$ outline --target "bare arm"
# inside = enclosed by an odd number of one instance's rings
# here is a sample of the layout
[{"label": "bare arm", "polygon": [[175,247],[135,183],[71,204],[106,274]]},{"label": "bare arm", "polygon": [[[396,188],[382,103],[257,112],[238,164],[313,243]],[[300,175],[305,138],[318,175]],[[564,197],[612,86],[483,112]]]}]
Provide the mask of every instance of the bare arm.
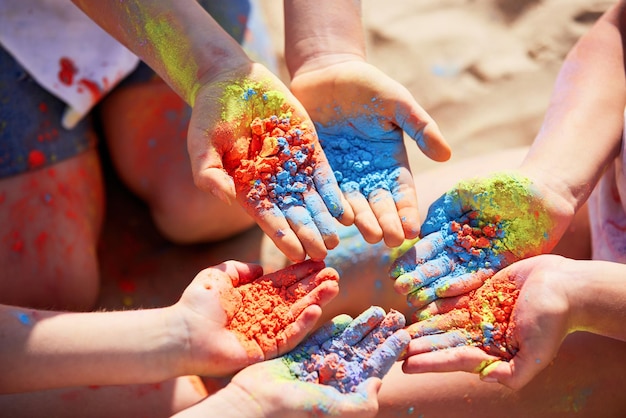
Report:
[{"label": "bare arm", "polygon": [[624,31],[626,27],[624,20],[624,2],[620,2],[604,14],[588,33],[583,36],[569,53],[558,76],[543,126],[522,166],[523,170],[541,175],[549,183],[556,184],[557,189],[565,190],[566,196],[576,210],[585,202],[602,173],[605,166],[617,155],[623,126],[623,113],[626,102],[626,79],[624,67]]},{"label": "bare arm", "polygon": [[308,71],[345,60],[352,60],[356,59],[365,60],[365,38],[361,18],[361,2],[354,0],[321,0],[313,2],[306,0],[285,0],[284,4],[285,12],[285,54],[288,68],[292,77],[302,70]]},{"label": "bare arm", "polygon": [[626,342],[626,328],[624,324],[626,320],[626,266],[622,264],[602,261],[573,261],[571,279],[564,283],[568,296],[571,313],[570,318],[570,330],[586,331],[621,340]]},{"label": "bare arm", "polygon": [[0,393],[22,392],[63,386],[98,385],[145,382],[150,383],[164,380],[175,375],[173,360],[176,356],[176,328],[168,324],[170,320],[165,309],[117,312],[80,313],[60,312],[26,309],[2,305],[0,311],[0,366],[2,377],[0,381]]},{"label": "bare arm", "polygon": [[225,69],[248,64],[250,60],[242,49],[195,0],[179,0],[175,1],[161,0],[140,1],[92,0],[73,0],[75,4],[93,20],[111,35],[137,55],[153,69],[188,103],[193,106],[197,90],[200,85]]}]

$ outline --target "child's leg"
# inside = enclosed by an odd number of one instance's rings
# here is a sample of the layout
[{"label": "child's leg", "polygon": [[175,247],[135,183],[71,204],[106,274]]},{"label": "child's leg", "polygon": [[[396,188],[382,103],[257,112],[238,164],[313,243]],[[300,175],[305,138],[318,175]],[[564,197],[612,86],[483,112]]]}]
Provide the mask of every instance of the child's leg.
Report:
[{"label": "child's leg", "polygon": [[94,149],[49,167],[0,180],[0,299],[2,303],[31,307],[82,310],[91,309],[98,295],[99,279],[96,245],[103,216],[103,194],[98,153]]},{"label": "child's leg", "polygon": [[72,309],[89,309],[95,302],[98,290],[98,267],[96,255],[96,245],[103,215],[103,201],[102,178],[95,139],[88,120],[81,121],[73,130],[66,130],[60,124],[65,105],[38,86],[9,54],[0,47],[0,114],[2,118],[0,126],[0,302],[4,303],[43,308]]},{"label": "child's leg", "polygon": [[118,386],[96,386],[62,389],[10,395],[0,395],[0,409],[2,416],[13,417],[55,417],[124,418],[151,417],[149,418],[169,417],[175,413],[196,403],[206,397],[207,393],[201,380],[196,376],[185,376],[161,383],[153,384]]},{"label": "child's leg", "polygon": [[220,240],[250,228],[255,223],[236,202],[229,206],[211,195],[200,191],[194,186],[186,145],[187,126],[190,114],[190,108],[160,79],[153,78],[147,81],[126,85],[117,89],[102,103],[102,123],[112,160],[121,178],[129,188],[149,205],[154,221],[164,235],[175,242],[182,243]]}]

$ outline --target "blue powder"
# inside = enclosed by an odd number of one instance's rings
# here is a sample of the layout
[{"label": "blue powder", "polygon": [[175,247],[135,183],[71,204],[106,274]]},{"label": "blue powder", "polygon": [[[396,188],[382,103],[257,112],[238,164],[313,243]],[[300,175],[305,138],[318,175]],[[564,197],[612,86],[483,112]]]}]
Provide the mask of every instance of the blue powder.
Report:
[{"label": "blue powder", "polygon": [[393,194],[396,199],[398,195],[397,182],[400,172],[400,168],[394,156],[393,143],[388,141],[364,141],[357,138],[349,138],[339,137],[331,138],[327,136],[320,141],[342,191],[347,193],[359,192],[368,199],[374,191],[380,189],[385,190]]},{"label": "blue powder", "polygon": [[[395,311],[386,315],[383,309],[378,307],[371,307],[350,323],[334,323],[317,332],[299,347],[282,358],[292,374],[301,381],[328,384],[343,393],[355,392],[360,384],[368,378],[374,376],[381,378],[386,374],[410,341],[391,334],[405,326],[404,315]],[[329,367],[334,365],[333,370],[342,372],[334,375],[328,381],[320,382],[320,375],[325,367]],[[371,332],[371,323],[379,323]],[[329,338],[329,334],[337,334],[338,330],[342,333]],[[329,370],[324,373],[328,376]]]}]

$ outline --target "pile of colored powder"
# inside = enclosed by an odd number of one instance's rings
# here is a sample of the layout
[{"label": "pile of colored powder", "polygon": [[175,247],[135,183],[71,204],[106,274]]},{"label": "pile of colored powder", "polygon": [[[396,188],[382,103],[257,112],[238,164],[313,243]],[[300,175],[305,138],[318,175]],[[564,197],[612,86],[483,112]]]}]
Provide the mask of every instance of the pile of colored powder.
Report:
[{"label": "pile of colored powder", "polygon": [[[363,331],[357,327],[347,330],[337,338],[332,339],[319,346],[311,346],[303,353],[293,353],[284,360],[289,366],[291,372],[299,379],[303,381],[332,386],[342,393],[348,393],[356,391],[357,386],[370,377],[374,376],[382,378],[403,350],[401,340],[390,340],[396,345],[392,349],[375,351],[384,342],[397,330],[404,327],[405,323],[404,315],[392,309],[384,319],[388,323],[376,328],[363,338]],[[370,316],[367,321],[371,324],[364,323],[360,326],[370,329],[375,324],[381,321],[384,311],[380,307],[376,315]],[[372,361],[374,352],[379,356],[376,360]]]},{"label": "pile of colored powder", "polygon": [[463,274],[481,269],[500,268],[503,263],[499,254],[503,249],[501,241],[505,233],[497,218],[495,223],[483,221],[477,217],[477,212],[472,212],[462,221],[451,221],[446,229],[443,230],[444,239],[451,254],[457,260],[453,276]]},{"label": "pile of colored powder", "polygon": [[225,169],[234,179],[238,194],[244,195],[247,201],[259,208],[268,209],[276,204],[281,210],[295,205],[303,206],[303,193],[313,188],[312,174],[315,168],[315,145],[316,137],[314,131],[305,124],[298,124],[289,117],[273,115],[264,119],[255,118],[250,125],[251,136],[243,141],[238,141],[240,148],[232,152],[224,162]]},{"label": "pile of colored powder", "polygon": [[[287,286],[279,286],[270,279],[261,279],[250,283],[239,286],[235,290],[238,295],[222,295],[222,302],[226,312],[232,312],[228,328],[238,334],[243,345],[253,352],[254,348],[254,340],[259,345],[264,353],[272,350],[276,341],[282,339],[281,335],[285,328],[294,322],[295,318],[291,310],[292,305],[310,292],[310,288],[300,282]],[[323,270],[316,276],[316,284],[328,280],[338,280],[336,275],[332,270],[327,273]],[[290,278],[284,277],[282,283],[294,283]]]},{"label": "pile of colored powder", "polygon": [[514,356],[517,350],[507,345],[514,327],[510,320],[511,315],[519,294],[519,290],[513,281],[505,280],[487,280],[484,285],[470,294],[468,309],[470,321],[466,328],[473,339],[473,344],[479,347],[486,352],[504,359],[508,360]]},{"label": "pile of colored powder", "polygon": [[360,192],[367,199],[374,190],[385,190],[395,194],[397,187],[397,181],[400,174],[400,169],[394,155],[394,143],[390,141],[373,141],[370,137],[366,142],[362,139],[342,136],[320,135],[320,141],[342,191],[347,192]]}]

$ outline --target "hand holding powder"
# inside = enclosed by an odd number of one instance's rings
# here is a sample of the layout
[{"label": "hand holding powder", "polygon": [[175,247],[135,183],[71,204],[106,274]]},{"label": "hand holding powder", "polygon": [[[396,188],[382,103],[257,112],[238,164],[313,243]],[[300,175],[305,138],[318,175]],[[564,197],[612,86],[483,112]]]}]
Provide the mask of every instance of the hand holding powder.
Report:
[{"label": "hand holding powder", "polygon": [[353,320],[347,315],[339,316],[316,332],[297,348],[282,359],[294,376],[303,381],[317,383],[333,387],[343,394],[357,391],[360,384],[370,377],[382,378],[405,349],[410,339],[409,334],[403,330],[405,319],[401,313],[393,310],[386,314],[382,308],[371,307]]},{"label": "hand holding powder", "polygon": [[422,239],[392,265],[390,274],[395,280],[396,291],[407,296],[410,305],[420,308],[439,298],[458,296],[477,288],[491,275],[517,260],[546,252],[555,246],[564,231],[566,217],[545,198],[550,192],[542,189],[528,178],[516,173],[500,173],[484,179],[475,179],[461,182],[432,204],[422,228]]},{"label": "hand holding powder", "polygon": [[[272,83],[273,75],[267,74],[262,82],[247,76],[236,82],[212,84],[212,95],[220,95],[220,100],[206,103],[211,106],[219,103],[221,116],[197,141],[199,145],[196,184],[218,196],[233,196],[286,256],[294,262],[302,261],[308,256],[319,261],[326,256],[327,250],[338,245],[337,220],[347,225],[353,222],[352,211],[345,212],[341,193],[334,175],[319,142],[313,123],[291,93],[280,89],[280,84]],[[205,111],[215,113],[217,109],[211,107]]]},{"label": "hand holding powder", "polygon": [[230,373],[250,364],[279,356],[294,348],[311,330],[321,315],[321,308],[337,295],[339,277],[335,269],[325,268],[324,263],[309,260],[263,276],[261,266],[231,261],[203,270],[186,290],[175,307],[184,321],[184,326],[174,328],[187,331],[184,338],[189,356],[188,373],[214,376]]}]

